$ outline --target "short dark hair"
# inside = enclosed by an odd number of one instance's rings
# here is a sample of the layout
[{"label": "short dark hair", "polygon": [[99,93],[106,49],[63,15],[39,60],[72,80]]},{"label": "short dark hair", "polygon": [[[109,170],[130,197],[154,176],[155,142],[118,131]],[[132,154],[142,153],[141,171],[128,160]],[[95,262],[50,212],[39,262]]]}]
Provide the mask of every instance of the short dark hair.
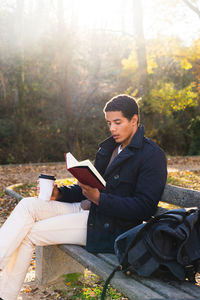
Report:
[{"label": "short dark hair", "polygon": [[122,94],[112,98],[112,99],[107,102],[103,110],[105,112],[103,113],[110,111],[121,111],[126,118],[130,120],[131,120],[134,114],[137,114],[139,117],[139,110],[138,105],[135,99],[128,95]]}]

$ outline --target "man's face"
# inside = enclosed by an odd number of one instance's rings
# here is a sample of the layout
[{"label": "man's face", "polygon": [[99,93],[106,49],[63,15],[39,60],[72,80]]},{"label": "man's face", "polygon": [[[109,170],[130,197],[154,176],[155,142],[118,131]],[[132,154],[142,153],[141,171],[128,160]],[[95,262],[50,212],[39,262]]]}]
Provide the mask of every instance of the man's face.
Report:
[{"label": "man's face", "polygon": [[136,132],[138,127],[137,123],[138,121],[138,117],[137,115],[133,115],[132,119],[130,120],[125,117],[121,111],[108,111],[110,112],[105,112],[105,118],[107,122],[110,131],[113,137],[117,143],[122,144],[122,148],[126,147],[130,142],[132,138]]}]

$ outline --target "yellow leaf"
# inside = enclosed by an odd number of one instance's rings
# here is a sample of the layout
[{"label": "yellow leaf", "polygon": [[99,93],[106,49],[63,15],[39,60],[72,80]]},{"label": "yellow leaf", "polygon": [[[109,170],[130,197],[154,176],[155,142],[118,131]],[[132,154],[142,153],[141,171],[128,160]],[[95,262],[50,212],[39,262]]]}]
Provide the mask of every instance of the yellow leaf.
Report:
[{"label": "yellow leaf", "polygon": [[136,55],[135,50],[127,59],[123,59],[122,62],[123,71],[123,75],[127,75],[131,74],[131,73],[136,71],[138,67],[138,64]]},{"label": "yellow leaf", "polygon": [[155,58],[151,57],[150,57],[147,62],[147,70],[149,74],[153,74],[154,72],[154,68],[155,70],[158,66],[155,60]]},{"label": "yellow leaf", "polygon": [[188,70],[192,68],[192,64],[185,58],[181,59],[181,65],[184,70]]}]

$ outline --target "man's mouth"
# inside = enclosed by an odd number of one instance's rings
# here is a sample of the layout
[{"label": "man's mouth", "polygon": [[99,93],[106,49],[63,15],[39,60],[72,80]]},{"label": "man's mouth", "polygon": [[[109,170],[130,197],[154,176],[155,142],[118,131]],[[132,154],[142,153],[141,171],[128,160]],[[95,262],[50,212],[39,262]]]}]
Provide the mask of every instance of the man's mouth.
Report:
[{"label": "man's mouth", "polygon": [[114,140],[115,139],[119,138],[119,135],[113,135]]}]

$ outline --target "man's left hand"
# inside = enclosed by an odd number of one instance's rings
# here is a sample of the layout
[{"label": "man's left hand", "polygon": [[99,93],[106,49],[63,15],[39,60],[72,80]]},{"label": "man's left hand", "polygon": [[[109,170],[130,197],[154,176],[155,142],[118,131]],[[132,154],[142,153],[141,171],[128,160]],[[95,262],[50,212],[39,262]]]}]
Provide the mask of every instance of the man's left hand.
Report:
[{"label": "man's left hand", "polygon": [[91,187],[87,185],[81,184],[83,183],[78,182],[78,185],[81,187],[83,195],[88,199],[90,200],[97,205],[99,204],[100,197],[100,193],[98,189],[96,188]]}]

